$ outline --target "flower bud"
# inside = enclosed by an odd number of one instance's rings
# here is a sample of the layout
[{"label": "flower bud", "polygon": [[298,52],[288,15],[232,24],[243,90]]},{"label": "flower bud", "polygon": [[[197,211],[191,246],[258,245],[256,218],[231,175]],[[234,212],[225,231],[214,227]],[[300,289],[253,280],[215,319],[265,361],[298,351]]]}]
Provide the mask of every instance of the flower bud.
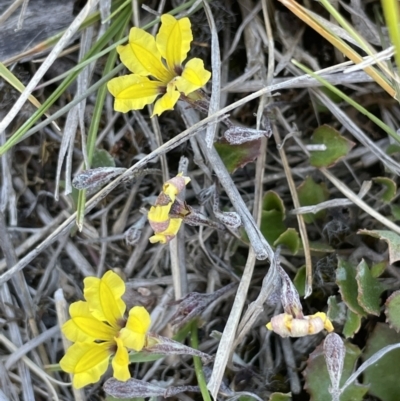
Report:
[{"label": "flower bud", "polygon": [[172,316],[171,320],[171,324],[176,326],[181,327],[196,317],[200,316],[207,307],[213,302],[220,297],[224,295],[237,285],[236,283],[232,283],[212,293],[208,294],[203,294],[195,292],[189,293],[183,298],[179,300],[171,302],[170,305],[178,305],[176,313]]},{"label": "flower bud", "polygon": [[260,130],[237,126],[233,126],[225,131],[224,136],[227,141],[232,145],[239,145],[248,142],[256,140],[260,138],[265,137],[269,138],[272,134],[272,130]]},{"label": "flower bud", "polygon": [[167,355],[187,355],[196,356],[200,357],[205,364],[209,363],[213,358],[213,357],[200,351],[190,347],[184,345],[178,342],[165,337],[160,336],[153,333],[147,333],[147,341],[146,345],[144,349],[147,353]]},{"label": "flower bud", "polygon": [[[335,333],[331,333],[326,336],[323,346],[324,355],[331,384],[329,391],[332,394],[340,395],[340,382],[343,370],[346,351],[345,346],[340,336]],[[336,397],[338,399],[340,398]]]},{"label": "flower bud", "polygon": [[325,329],[329,332],[333,330],[332,324],[324,312],[318,312],[318,313],[300,318],[295,318],[290,314],[284,313],[271,318],[271,322],[266,325],[267,329],[271,330],[283,337],[303,337],[303,336],[316,334]]},{"label": "flower bud", "polygon": [[90,169],[83,171],[74,177],[72,183],[73,187],[79,190],[84,190],[82,189],[90,190],[98,187],[105,184],[115,177],[120,175],[126,171],[126,168],[104,167],[100,167],[98,168]]},{"label": "flower bud", "polygon": [[137,379],[131,378],[124,382],[111,378],[104,383],[104,391],[109,395],[118,399],[158,397],[166,398],[185,392],[199,392],[199,386],[173,386],[165,388],[160,386]]}]

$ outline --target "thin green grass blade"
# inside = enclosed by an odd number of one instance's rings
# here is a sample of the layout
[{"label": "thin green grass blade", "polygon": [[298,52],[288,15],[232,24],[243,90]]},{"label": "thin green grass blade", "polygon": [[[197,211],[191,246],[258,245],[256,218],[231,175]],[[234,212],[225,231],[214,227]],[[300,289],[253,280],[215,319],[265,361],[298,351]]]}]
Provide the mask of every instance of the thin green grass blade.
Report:
[{"label": "thin green grass blade", "polygon": [[[4,64],[7,66],[19,61],[23,58],[39,53],[55,45],[59,40],[65,32],[65,30],[54,35],[39,43],[33,47],[4,61]],[[100,14],[98,10],[87,17],[80,27],[79,31],[88,27],[92,25],[100,20]],[[122,0],[116,0],[113,5],[113,8],[120,6]]]},{"label": "thin green grass blade", "polygon": [[[197,356],[193,356],[196,377],[198,382],[203,399],[203,401],[211,401],[211,397],[207,388],[207,383],[204,374],[201,359]],[[199,345],[198,340],[198,332],[197,321],[196,319],[192,322],[191,331],[191,345],[193,349],[198,349]]]},{"label": "thin green grass blade", "polygon": [[[375,53],[371,45],[365,40],[363,36],[359,34],[355,28],[348,22],[343,17],[340,12],[337,11],[330,1],[326,0],[321,0],[321,2],[326,9],[336,20],[360,46],[368,55],[373,56]],[[377,65],[388,72],[387,66],[382,61],[378,61]],[[380,75],[383,80],[390,84],[388,78],[378,70],[376,72]]]},{"label": "thin green grass blade", "polygon": [[[68,87],[78,76],[82,68],[67,76],[53,93],[49,96],[38,110],[15,132],[0,149],[0,156],[9,150],[23,139],[25,140],[28,129],[32,127],[65,91]],[[91,57],[98,52],[112,40],[120,29],[120,25],[125,17],[122,12],[121,14],[110,26],[106,33],[92,47],[85,58]]]},{"label": "thin green grass blade", "polygon": [[[82,61],[78,64],[67,71],[46,82],[46,86],[52,84],[66,77],[71,73],[77,71],[81,71],[82,68],[95,61],[99,58],[107,54],[111,51],[115,49],[118,45],[125,44],[128,39],[128,35],[120,40],[115,42],[111,45],[107,47],[93,56]],[[185,10],[191,6],[192,6],[195,0],[190,0],[190,1],[179,6],[169,12],[169,14],[174,15],[180,12]],[[146,30],[150,28],[160,21],[160,18],[155,18],[155,19],[142,27],[140,28]],[[200,6],[195,9],[191,11],[190,15],[197,11]],[[43,87],[44,85],[39,86]]]},{"label": "thin green grass blade", "polygon": [[319,81],[327,88],[336,94],[359,111],[367,117],[394,139],[400,143],[400,135],[381,120],[363,107],[355,101],[345,94],[339,89],[331,84],[323,78],[302,64],[292,59],[292,63],[303,71]]},{"label": "thin green grass blade", "polygon": [[[400,8],[398,0],[382,0],[382,5],[386,23],[392,43],[395,49],[395,57],[396,63],[398,68],[400,68]],[[397,91],[396,95],[398,101],[400,101],[400,95]]]},{"label": "thin green grass blade", "polygon": [[[91,163],[95,147],[97,135],[104,107],[107,91],[106,83],[99,88],[96,98],[96,101],[88,133],[87,142],[87,158],[89,163]],[[77,209],[77,220],[76,222],[79,230],[82,230],[85,212],[86,194],[86,190],[80,190],[79,193]],[[115,37],[116,41],[120,40],[123,36],[130,20],[131,16],[131,8],[129,8],[130,12],[122,12],[124,19],[119,27],[119,31]],[[115,49],[110,52],[103,72],[103,76],[109,74],[112,70],[116,62],[117,56],[117,51]],[[89,169],[91,167],[85,165],[85,169]]]}]

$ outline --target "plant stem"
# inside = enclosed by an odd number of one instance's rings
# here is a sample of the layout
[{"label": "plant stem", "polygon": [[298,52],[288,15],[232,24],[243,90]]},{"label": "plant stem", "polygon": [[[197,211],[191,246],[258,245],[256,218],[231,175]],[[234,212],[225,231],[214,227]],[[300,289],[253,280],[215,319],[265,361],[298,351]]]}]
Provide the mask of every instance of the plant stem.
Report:
[{"label": "plant stem", "polygon": [[[200,357],[196,356],[193,356],[195,369],[195,372],[197,379],[202,395],[204,401],[211,401],[211,398],[207,388],[207,385],[202,367],[202,363]],[[198,321],[194,320],[191,325],[191,345],[193,349],[198,349],[198,333],[197,322]]]}]

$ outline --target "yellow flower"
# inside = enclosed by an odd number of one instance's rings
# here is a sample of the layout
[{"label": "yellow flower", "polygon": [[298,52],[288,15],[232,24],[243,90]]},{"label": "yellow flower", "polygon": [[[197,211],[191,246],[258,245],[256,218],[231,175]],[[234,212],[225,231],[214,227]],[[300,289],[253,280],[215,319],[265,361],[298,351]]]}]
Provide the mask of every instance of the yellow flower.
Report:
[{"label": "yellow flower", "polygon": [[190,49],[190,44],[193,39],[190,20],[186,18],[176,20],[172,15],[164,14],[161,18],[161,26],[156,38],[140,28],[132,28],[129,35],[129,43],[125,46],[118,46],[117,50],[123,63],[133,74],[114,78],[108,82],[108,89],[115,98],[114,107],[116,111],[124,112],[141,109],[146,105],[154,102],[158,96],[163,96],[155,102],[153,115],[159,115],[166,110],[173,109],[181,94],[188,95],[205,85],[210,78],[211,73],[204,69],[204,62],[196,57],[188,61],[185,66],[182,65]]},{"label": "yellow flower", "polygon": [[144,347],[146,339],[146,334],[151,323],[149,314],[143,306],[135,306],[129,312],[128,319],[124,317],[126,306],[121,298],[125,290],[125,285],[122,279],[112,271],[107,271],[102,278],[90,277],[84,279],[84,296],[86,300],[72,303],[69,310],[71,318],[63,325],[61,330],[68,339],[74,343],[67,351],[65,355],[60,361],[61,368],[66,372],[73,374],[73,386],[77,389],[89,384],[97,382],[107,369],[110,357],[114,355],[111,363],[116,380],[125,381],[130,378],[128,366],[129,360],[128,350],[140,351]]},{"label": "yellow flower", "polygon": [[324,329],[331,333],[334,329],[332,324],[324,312],[319,312],[313,315],[305,316],[302,318],[296,318],[287,313],[284,313],[273,317],[270,322],[266,325],[267,329],[274,331],[282,337],[303,337],[303,336],[316,334]]},{"label": "yellow flower", "polygon": [[182,218],[174,217],[169,216],[171,209],[176,201],[176,197],[190,181],[190,177],[185,177],[181,172],[176,176],[164,183],[163,190],[158,197],[154,206],[151,207],[148,213],[149,222],[156,234],[149,238],[150,243],[155,243],[159,242],[164,244],[172,240],[177,234],[182,223]]}]

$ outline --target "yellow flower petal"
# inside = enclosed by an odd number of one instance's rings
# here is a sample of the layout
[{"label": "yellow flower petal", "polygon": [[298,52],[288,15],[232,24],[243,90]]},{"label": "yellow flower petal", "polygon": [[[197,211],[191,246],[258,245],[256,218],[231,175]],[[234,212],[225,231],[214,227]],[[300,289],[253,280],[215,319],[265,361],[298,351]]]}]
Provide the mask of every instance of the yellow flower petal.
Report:
[{"label": "yellow flower petal", "polygon": [[111,79],[108,83],[107,86],[110,92],[115,98],[114,109],[124,113],[133,110],[140,110],[146,105],[154,102],[156,98],[160,93],[159,89],[160,83],[156,81],[152,81],[147,78],[134,74],[132,74]]},{"label": "yellow flower petal", "polygon": [[146,334],[149,328],[151,323],[151,319],[149,313],[144,307],[140,306],[136,306],[131,309],[129,313],[129,317],[126,326],[120,332],[120,337],[126,347],[132,349],[136,351],[140,351],[144,347]]},{"label": "yellow flower petal", "polygon": [[167,70],[161,60],[161,55],[157,48],[154,37],[145,31],[139,28],[134,27],[130,30],[128,46],[118,46],[117,50],[124,65],[133,73],[143,76],[148,76],[150,75],[162,82],[167,83],[173,78],[173,74]]},{"label": "yellow flower petal", "polygon": [[94,318],[89,309],[89,306],[87,302],[79,301],[70,305],[69,311],[71,318],[62,327],[62,331],[69,340],[75,342],[81,342],[99,340],[111,340],[115,337],[116,330],[110,326]]},{"label": "yellow flower petal", "polygon": [[178,90],[186,95],[202,87],[207,83],[211,76],[211,73],[204,68],[204,64],[202,60],[197,58],[193,58],[187,62],[181,76],[175,79],[176,86]]},{"label": "yellow flower petal", "polygon": [[109,346],[110,348],[110,343],[85,343],[77,342],[68,349],[65,355],[60,361],[60,365],[61,369],[74,375],[73,380],[73,386],[76,388],[80,388],[89,384],[97,382],[107,369],[110,355]]},{"label": "yellow flower petal", "polygon": [[167,243],[167,239],[166,236],[158,234],[155,234],[149,238],[149,242],[153,244],[158,243],[165,244]]},{"label": "yellow flower petal", "polygon": [[176,67],[180,67],[183,61],[185,60],[190,49],[190,44],[193,39],[190,20],[187,18],[183,18],[177,21],[172,15],[164,14],[161,18],[161,26],[156,37],[156,44],[159,51],[166,61],[169,69],[176,74]]},{"label": "yellow flower petal", "polygon": [[180,92],[174,89],[174,85],[168,85],[167,89],[167,93],[163,95],[160,99],[156,101],[154,108],[153,115],[151,116],[157,115],[161,115],[164,111],[168,110],[172,110],[177,102],[180,96]]},{"label": "yellow flower petal", "polygon": [[122,381],[127,381],[131,377],[129,371],[129,357],[128,352],[124,345],[122,340],[116,337],[114,340],[117,345],[117,350],[112,362],[113,371],[113,375],[117,380]]},{"label": "yellow flower petal", "polygon": [[324,325],[324,329],[328,331],[328,332],[332,332],[334,329],[334,328],[331,322],[327,316],[324,312],[318,312],[313,315],[309,317],[312,318],[318,317],[323,321]]},{"label": "yellow flower petal", "polygon": [[169,218],[168,214],[169,214],[172,203],[171,201],[170,204],[165,206],[159,206],[161,205],[153,206],[151,207],[148,213],[148,219],[153,222],[164,222],[168,220]]},{"label": "yellow flower petal", "polygon": [[159,242],[163,244],[164,244],[172,240],[176,235],[177,234],[182,223],[182,219],[180,218],[171,218],[170,221],[168,228],[164,231],[155,233],[155,235],[149,238],[150,243],[155,243]]},{"label": "yellow flower petal", "polygon": [[115,273],[111,271],[107,271],[101,279],[94,277],[88,277],[84,279],[84,295],[89,305],[92,315],[99,320],[108,322],[110,325],[119,330],[119,322],[123,317],[126,307],[121,298],[125,291],[125,284],[121,278]]}]

